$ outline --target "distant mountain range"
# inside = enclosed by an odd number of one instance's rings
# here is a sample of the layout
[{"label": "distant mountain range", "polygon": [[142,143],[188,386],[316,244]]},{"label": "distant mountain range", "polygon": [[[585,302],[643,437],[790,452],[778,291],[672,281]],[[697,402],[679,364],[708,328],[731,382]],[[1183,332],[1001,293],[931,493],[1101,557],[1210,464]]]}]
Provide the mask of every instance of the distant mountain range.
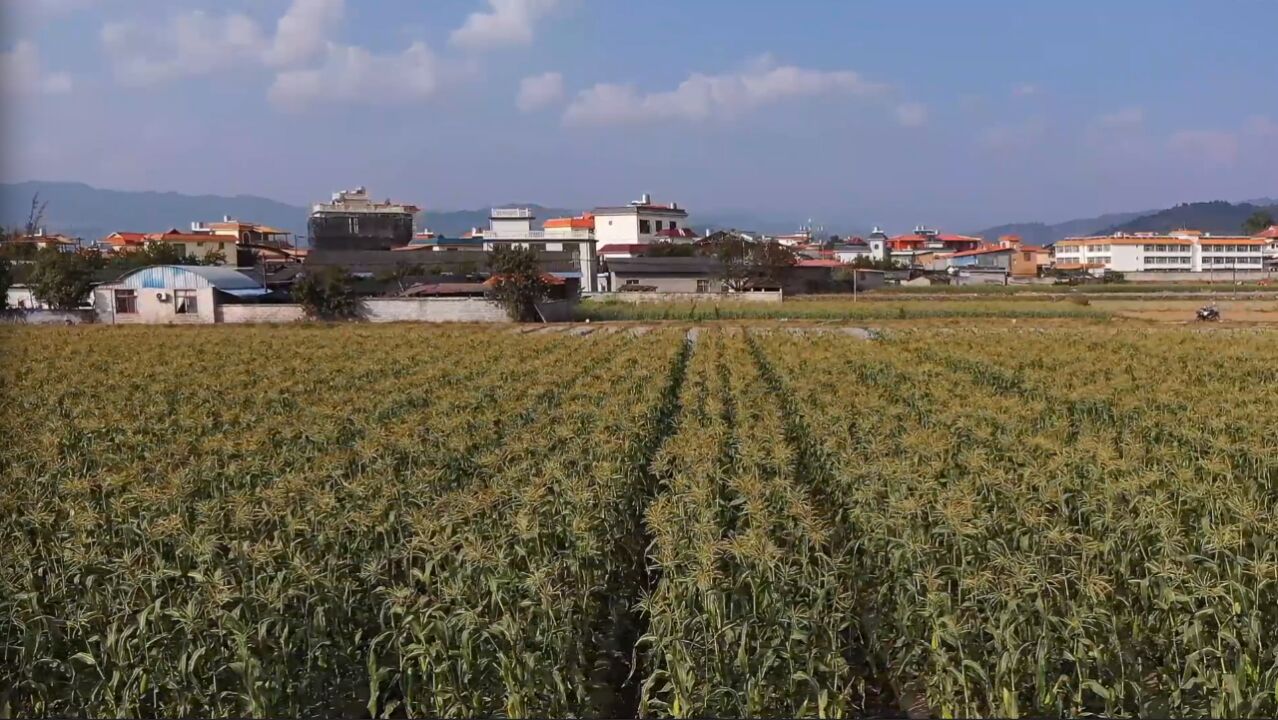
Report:
[{"label": "distant mountain range", "polygon": [[1240,203],[1218,201],[1187,203],[1167,209],[1128,213],[1107,214],[1092,218],[1072,220],[1051,225],[1040,223],[1018,223],[1002,225],[971,233],[992,242],[1002,235],[1013,234],[1021,236],[1025,243],[1041,245],[1051,244],[1067,237],[1112,234],[1118,232],[1165,232],[1185,228],[1216,234],[1236,234],[1241,232],[1243,223],[1255,212],[1266,209],[1278,218],[1278,202],[1269,197]]},{"label": "distant mountain range", "polygon": [[0,184],[0,227],[23,227],[27,222],[33,197],[38,193],[40,202],[47,203],[43,223],[48,231],[89,239],[98,239],[116,231],[158,232],[172,228],[189,229],[191,221],[216,221],[228,216],[272,226],[298,233],[305,233],[307,214],[305,209],[255,196],[222,197],[209,195],[192,196],[171,192],[144,192],[105,190],[74,182],[24,182],[15,184]]},{"label": "distant mountain range", "polygon": [[[193,196],[170,192],[142,192],[99,189],[80,182],[28,182],[0,185],[0,227],[21,227],[26,223],[33,195],[48,203],[43,223],[48,231],[95,240],[116,231],[158,231],[189,228],[191,221],[216,221],[225,216],[278,227],[305,237],[309,209],[255,196]],[[1050,244],[1069,236],[1144,231],[1166,231],[1184,227],[1220,234],[1239,232],[1242,224],[1255,210],[1268,209],[1278,217],[1278,199],[1263,198],[1236,204],[1220,201],[1183,204],[1169,209],[1110,214],[1053,224],[1033,222],[1000,225],[971,233],[992,242],[1002,235],[1018,234],[1029,244]],[[769,233],[794,232],[798,223],[742,211],[692,215],[690,221],[697,230],[735,229]],[[420,213],[416,225],[453,238],[488,223],[489,207],[483,209]],[[497,207],[532,207],[539,220],[577,214],[580,210],[508,203]]]},{"label": "distant mountain range", "polygon": [[1266,211],[1278,218],[1278,202],[1262,206],[1250,203],[1233,204],[1222,201],[1213,201],[1182,204],[1109,227],[1106,232],[1164,232],[1185,228],[1218,234],[1240,234],[1245,221],[1257,211]]},{"label": "distant mountain range", "polygon": [[[192,196],[169,192],[142,192],[99,189],[83,183],[30,181],[12,184],[0,184],[0,227],[20,227],[26,224],[32,199],[38,192],[41,201],[48,203],[43,225],[50,231],[88,239],[100,238],[116,231],[160,231],[172,228],[185,229],[194,221],[216,221],[226,216],[288,230],[300,237],[306,236],[309,209],[255,196]],[[730,228],[770,233],[794,232],[798,225],[795,221],[764,217],[748,212],[725,212],[714,214],[697,214],[692,219],[694,228],[720,229]],[[422,212],[416,218],[417,227],[455,238],[472,229],[488,227],[490,207],[472,210]],[[546,219],[578,214],[582,210],[548,207],[533,203],[505,203],[496,207],[528,207],[534,210],[539,224]]]},{"label": "distant mountain range", "polygon": [[969,234],[984,238],[987,242],[993,242],[1003,235],[1019,235],[1025,243],[1035,245],[1047,245],[1067,237],[1096,234],[1110,227],[1138,219],[1153,211],[1107,214],[1091,218],[1077,219],[1049,225],[1041,222],[1015,223],[1001,225],[975,232]]}]

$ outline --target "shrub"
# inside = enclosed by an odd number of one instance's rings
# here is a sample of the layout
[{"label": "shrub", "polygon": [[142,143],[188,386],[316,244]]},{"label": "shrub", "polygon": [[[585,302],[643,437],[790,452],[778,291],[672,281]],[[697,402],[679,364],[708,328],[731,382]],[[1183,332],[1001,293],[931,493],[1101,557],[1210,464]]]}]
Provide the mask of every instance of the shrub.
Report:
[{"label": "shrub", "polygon": [[351,287],[346,272],[341,268],[330,266],[316,271],[309,271],[299,278],[295,284],[292,293],[295,300],[301,305],[308,316],[315,319],[330,320],[352,319],[358,317],[359,303],[358,298]]}]

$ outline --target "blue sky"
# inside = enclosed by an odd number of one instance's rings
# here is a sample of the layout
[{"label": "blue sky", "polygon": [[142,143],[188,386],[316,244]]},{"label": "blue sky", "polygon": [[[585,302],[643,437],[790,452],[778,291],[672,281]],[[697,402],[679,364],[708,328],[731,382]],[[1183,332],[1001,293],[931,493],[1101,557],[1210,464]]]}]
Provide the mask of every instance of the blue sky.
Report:
[{"label": "blue sky", "polygon": [[315,201],[342,187],[365,183],[376,194],[448,210],[519,200],[572,208],[624,202],[645,191],[702,212],[745,211],[798,221],[813,217],[833,227],[939,225],[956,231],[1023,219],[1050,221],[1206,199],[1238,200],[1278,194],[1278,94],[1271,92],[1278,65],[1271,29],[1278,26],[1278,0],[1133,0],[846,2],[825,0],[2,0],[3,179],[78,180],[109,188],[262,195],[296,203]]}]

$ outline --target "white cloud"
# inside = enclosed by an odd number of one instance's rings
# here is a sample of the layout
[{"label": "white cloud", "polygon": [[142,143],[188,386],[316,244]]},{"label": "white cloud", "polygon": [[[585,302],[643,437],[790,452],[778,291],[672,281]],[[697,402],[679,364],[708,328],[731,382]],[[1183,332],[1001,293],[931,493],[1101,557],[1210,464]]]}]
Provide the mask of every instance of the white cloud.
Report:
[{"label": "white cloud", "polygon": [[1027,150],[1039,144],[1047,134],[1047,123],[1041,118],[1032,118],[1023,122],[1003,125],[992,127],[983,132],[979,139],[979,144],[986,149],[997,152],[1010,152]]},{"label": "white cloud", "polygon": [[424,43],[417,42],[397,55],[376,55],[363,48],[330,44],[323,65],[319,68],[287,71],[278,74],[269,92],[270,101],[286,110],[302,110],[319,101],[354,102],[383,105],[406,104],[429,98],[438,90],[441,78],[440,62]]},{"label": "white cloud", "polygon": [[1237,136],[1228,132],[1212,130],[1183,130],[1175,133],[1169,138],[1168,147],[1207,167],[1225,167],[1234,165],[1238,158],[1239,141]]},{"label": "white cloud", "polygon": [[899,104],[895,110],[896,117],[899,124],[905,127],[919,127],[926,124],[928,117],[927,107],[920,103],[912,102]]},{"label": "white cloud", "polygon": [[330,32],[339,23],[344,11],[344,0],[293,0],[285,14],[278,20],[274,36],[267,34],[252,18],[238,13],[219,15],[197,10],[176,14],[158,22],[131,20],[106,23],[100,34],[104,50],[113,65],[116,77],[123,84],[135,86],[153,85],[187,77],[206,75],[238,67],[265,64],[289,69],[325,53]]},{"label": "white cloud", "polygon": [[450,37],[451,42],[457,46],[478,50],[511,45],[528,45],[532,43],[534,26],[539,19],[551,12],[560,4],[560,0],[488,0],[490,11],[471,13],[460,28],[453,31]]},{"label": "white cloud", "polygon": [[210,74],[252,61],[266,42],[261,30],[251,18],[240,14],[212,16],[203,11],[197,10],[171,17],[166,24],[151,26],[132,21],[107,23],[101,31],[101,39],[106,53],[113,64],[116,77],[122,83],[135,86],[153,85],[184,77]]},{"label": "white cloud", "polygon": [[1144,113],[1143,108],[1136,106],[1129,106],[1113,112],[1100,115],[1094,122],[1093,126],[1100,129],[1129,129],[1141,127],[1144,122]]},{"label": "white cloud", "polygon": [[562,75],[556,72],[549,72],[538,75],[527,77],[521,81],[516,103],[520,111],[527,113],[552,105],[562,100],[565,94],[564,83]]},{"label": "white cloud", "polygon": [[326,47],[329,33],[342,19],[344,12],[344,0],[294,0],[286,13],[278,20],[275,37],[267,56],[269,63],[278,66],[294,66],[322,54]]},{"label": "white cloud", "polygon": [[71,76],[64,72],[49,72],[45,70],[37,46],[31,41],[24,40],[18,42],[11,51],[0,53],[0,86],[8,93],[19,95],[52,95],[65,94],[71,91],[73,84]]},{"label": "white cloud", "polygon": [[1245,130],[1250,134],[1262,137],[1278,137],[1278,123],[1266,116],[1259,115],[1255,115],[1248,118],[1245,124]]},{"label": "white cloud", "polygon": [[1034,95],[1039,92],[1039,87],[1032,83],[1018,83],[1012,87],[1012,94],[1021,97]]},{"label": "white cloud", "polygon": [[789,99],[830,94],[842,94],[856,96],[880,96],[888,90],[887,86],[869,82],[853,71],[823,71],[790,66],[775,66],[770,56],[763,56],[740,73],[717,75],[694,74],[672,90],[642,94],[634,85],[602,83],[580,92],[564,113],[564,122],[571,124],[608,124],[671,120],[703,120],[713,116],[731,115]]}]

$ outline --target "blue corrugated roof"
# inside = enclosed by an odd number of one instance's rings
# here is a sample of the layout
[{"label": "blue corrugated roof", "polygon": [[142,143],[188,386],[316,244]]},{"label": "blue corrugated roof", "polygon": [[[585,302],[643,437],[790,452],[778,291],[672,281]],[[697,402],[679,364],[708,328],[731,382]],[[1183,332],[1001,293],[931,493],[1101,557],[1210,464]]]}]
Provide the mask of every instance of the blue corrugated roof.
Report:
[{"label": "blue corrugated roof", "polygon": [[234,268],[221,266],[159,265],[141,268],[127,272],[118,279],[115,283],[127,287],[163,289],[193,289],[203,287],[210,287],[235,294],[252,294],[252,291],[266,291],[261,283],[243,272]]}]

